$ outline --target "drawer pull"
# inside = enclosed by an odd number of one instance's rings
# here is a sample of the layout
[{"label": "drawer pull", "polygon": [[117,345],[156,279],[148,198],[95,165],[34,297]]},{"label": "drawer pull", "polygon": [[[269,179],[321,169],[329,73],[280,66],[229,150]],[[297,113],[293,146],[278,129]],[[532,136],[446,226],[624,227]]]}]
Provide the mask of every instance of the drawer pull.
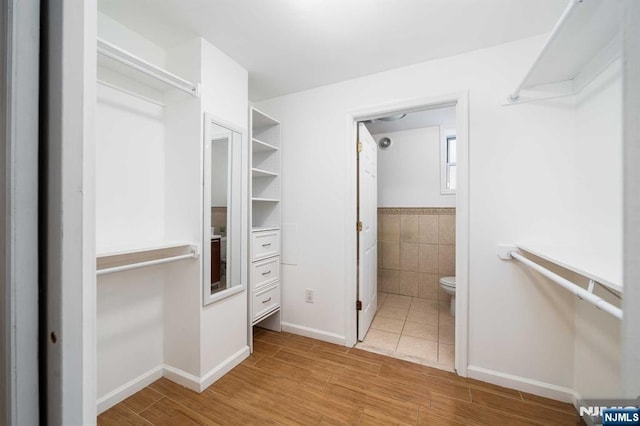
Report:
[{"label": "drawer pull", "polygon": [[272,271],[270,270],[266,272],[263,272],[262,275],[265,276],[271,273]]},{"label": "drawer pull", "polygon": [[273,299],[270,297],[269,298],[261,302],[264,304],[269,302]]},{"label": "drawer pull", "polygon": [[261,247],[266,247],[264,248],[271,246],[271,243],[266,243],[261,245],[263,246]]}]

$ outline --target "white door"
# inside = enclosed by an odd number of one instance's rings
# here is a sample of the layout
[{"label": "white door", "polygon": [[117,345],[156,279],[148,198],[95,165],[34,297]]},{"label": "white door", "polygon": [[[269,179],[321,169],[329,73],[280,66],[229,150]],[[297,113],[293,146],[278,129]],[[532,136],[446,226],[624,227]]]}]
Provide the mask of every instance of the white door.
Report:
[{"label": "white door", "polygon": [[359,148],[358,159],[358,212],[359,220],[358,245],[358,298],[360,310],[358,312],[358,340],[362,341],[368,331],[376,312],[377,306],[377,145],[364,124],[360,123],[358,127]]}]

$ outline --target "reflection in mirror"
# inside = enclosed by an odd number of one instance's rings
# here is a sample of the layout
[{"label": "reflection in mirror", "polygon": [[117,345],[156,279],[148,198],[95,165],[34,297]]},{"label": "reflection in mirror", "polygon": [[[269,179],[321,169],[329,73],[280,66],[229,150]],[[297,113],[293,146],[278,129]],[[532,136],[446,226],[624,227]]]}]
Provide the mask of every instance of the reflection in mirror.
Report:
[{"label": "reflection in mirror", "polygon": [[226,232],[228,225],[227,218],[228,200],[228,180],[229,144],[232,132],[226,131],[226,136],[224,130],[215,124],[218,130],[223,130],[218,138],[211,140],[211,258],[211,294],[218,292],[227,288],[226,270],[227,264],[227,237]]},{"label": "reflection in mirror", "polygon": [[225,296],[225,290],[228,294],[242,286],[241,267],[241,215],[242,204],[241,199],[241,176],[242,134],[208,120],[205,135],[204,158],[204,175],[205,181],[203,197],[205,202],[203,248],[203,301],[205,305]]}]

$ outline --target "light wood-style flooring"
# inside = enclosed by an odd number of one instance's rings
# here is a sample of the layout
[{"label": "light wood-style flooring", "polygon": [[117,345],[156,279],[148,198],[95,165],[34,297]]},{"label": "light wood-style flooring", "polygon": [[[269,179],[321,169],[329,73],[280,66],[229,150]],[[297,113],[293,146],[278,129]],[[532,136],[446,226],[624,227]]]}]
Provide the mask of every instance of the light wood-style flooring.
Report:
[{"label": "light wood-style flooring", "polygon": [[199,394],[163,378],[98,416],[98,425],[258,425],[281,424],[324,425],[334,424],[365,425],[407,424],[412,425],[524,425],[528,424],[569,425],[581,424],[574,408],[570,405],[478,381],[459,377],[452,373],[377,354],[330,344],[290,334],[256,330],[254,353],[237,367],[203,392]]}]

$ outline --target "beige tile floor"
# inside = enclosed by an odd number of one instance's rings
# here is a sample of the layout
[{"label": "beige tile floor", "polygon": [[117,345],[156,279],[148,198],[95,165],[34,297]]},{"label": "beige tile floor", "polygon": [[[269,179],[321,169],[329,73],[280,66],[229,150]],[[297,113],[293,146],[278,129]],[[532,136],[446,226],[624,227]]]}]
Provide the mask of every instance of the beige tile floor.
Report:
[{"label": "beige tile floor", "polygon": [[358,348],[450,371],[454,369],[454,318],[449,314],[449,303],[400,295],[378,292],[378,310],[371,326],[363,342],[356,344]]}]

